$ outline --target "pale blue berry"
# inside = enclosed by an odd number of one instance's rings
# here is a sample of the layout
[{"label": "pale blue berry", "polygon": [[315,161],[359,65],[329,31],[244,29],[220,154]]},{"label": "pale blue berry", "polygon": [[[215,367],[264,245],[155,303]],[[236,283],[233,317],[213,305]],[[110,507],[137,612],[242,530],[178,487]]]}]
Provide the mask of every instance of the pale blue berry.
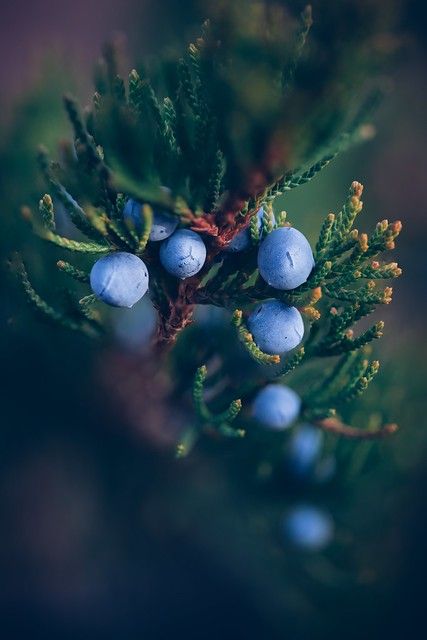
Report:
[{"label": "pale blue berry", "polygon": [[149,236],[149,241],[161,241],[166,239],[172,235],[178,225],[178,218],[172,214],[154,209],[153,212],[153,220],[151,230]]},{"label": "pale blue berry", "polygon": [[291,510],[283,519],[282,524],[283,533],[287,541],[305,550],[317,551],[323,549],[332,541],[334,534],[334,524],[330,515],[317,507],[308,505],[299,505]]},{"label": "pale blue berry", "polygon": [[323,434],[321,430],[309,424],[303,424],[296,429],[293,433],[290,440],[287,453],[287,462],[290,471],[297,476],[306,476],[312,472],[321,452],[323,441]]},{"label": "pale blue berry", "polygon": [[149,279],[147,268],[143,261],[138,257],[133,254],[125,252],[117,252],[101,258],[93,266],[90,275],[90,284],[95,295],[107,304],[118,307],[132,307],[147,292]]},{"label": "pale blue berry", "polygon": [[[153,220],[151,230],[149,236],[149,241],[161,241],[167,239],[175,230],[178,225],[178,218],[168,212],[153,207]],[[142,222],[141,219],[141,203],[133,199],[128,199],[125,205],[123,212],[124,219],[133,223],[138,230],[141,229]]]},{"label": "pale blue berry", "polygon": [[[250,228],[248,227],[238,233],[228,245],[225,249],[226,252],[235,253],[243,251],[249,248],[251,241],[251,237]],[[261,207],[256,214],[257,218],[257,226],[261,238],[262,236],[262,221],[264,213],[264,209]]]},{"label": "pale blue berry", "polygon": [[277,384],[269,384],[258,392],[253,403],[252,412],[254,418],[265,427],[274,430],[280,430],[288,428],[296,419],[299,414],[301,406],[301,400],[297,393],[288,387]]},{"label": "pale blue berry", "polygon": [[282,227],[272,231],[261,243],[258,254],[258,266],[260,274],[265,281],[274,288],[282,290],[291,290],[306,282],[314,266],[314,258],[310,245],[304,235],[296,229],[289,227]]},{"label": "pale blue berry", "polygon": [[250,315],[248,319],[248,327],[253,336],[255,342],[262,351],[268,354],[283,354],[290,351],[301,343],[304,333],[304,326],[302,317],[298,309],[276,300],[271,300],[259,304]]},{"label": "pale blue berry", "polygon": [[191,230],[183,229],[179,229],[160,246],[160,260],[164,268],[172,275],[184,279],[194,275],[200,271],[204,264],[206,257],[206,247],[200,236]]}]

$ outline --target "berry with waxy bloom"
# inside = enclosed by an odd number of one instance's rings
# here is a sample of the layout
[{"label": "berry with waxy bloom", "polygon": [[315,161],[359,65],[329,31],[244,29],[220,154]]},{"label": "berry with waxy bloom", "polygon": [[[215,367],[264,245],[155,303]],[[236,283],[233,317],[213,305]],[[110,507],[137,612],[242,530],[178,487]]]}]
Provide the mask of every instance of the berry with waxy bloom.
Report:
[{"label": "berry with waxy bloom", "polygon": [[[161,210],[162,209],[153,208],[153,218],[152,225],[149,236],[149,241],[161,241],[166,239],[172,235],[178,225],[178,218],[169,212]],[[135,225],[135,228],[139,230],[142,224],[141,215],[141,210],[142,204],[136,200],[129,198],[126,203],[123,212],[124,219],[131,222]]]},{"label": "berry with waxy bloom", "polygon": [[290,351],[301,343],[304,335],[304,325],[302,317],[298,309],[276,300],[271,300],[262,303],[255,308],[248,318],[248,327],[253,336],[254,340],[257,345],[264,353],[271,354],[283,354]]},{"label": "berry with waxy bloom", "polygon": [[183,279],[190,277],[198,273],[202,268],[206,259],[206,247],[200,236],[196,233],[187,229],[179,229],[163,243],[160,248],[160,260],[163,266],[170,274]]},{"label": "berry with waxy bloom", "polygon": [[147,269],[145,264],[140,258],[133,254],[126,252],[117,252],[100,258],[93,266],[90,275],[90,283],[92,290],[97,297],[107,304],[118,307],[131,307],[142,298],[148,289],[149,278]]},{"label": "berry with waxy bloom", "polygon": [[282,430],[290,427],[299,415],[301,407],[301,400],[298,394],[288,387],[277,384],[269,384],[258,392],[253,403],[252,412],[254,418],[263,426],[269,429],[276,430]]},{"label": "berry with waxy bloom", "polygon": [[291,290],[306,282],[314,266],[314,258],[310,245],[304,235],[296,229],[289,227],[281,227],[272,231],[261,243],[258,254],[258,266],[261,277],[271,286],[280,290]]}]

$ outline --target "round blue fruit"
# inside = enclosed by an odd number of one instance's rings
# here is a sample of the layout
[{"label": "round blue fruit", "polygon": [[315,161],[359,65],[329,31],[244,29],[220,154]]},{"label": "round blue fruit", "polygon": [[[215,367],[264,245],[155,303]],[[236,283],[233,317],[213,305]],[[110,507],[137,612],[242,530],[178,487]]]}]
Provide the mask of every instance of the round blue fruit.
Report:
[{"label": "round blue fruit", "polygon": [[247,228],[245,228],[234,236],[234,237],[224,250],[225,252],[230,253],[236,253],[241,252],[249,248],[251,241],[250,230]]},{"label": "round blue fruit", "polygon": [[334,535],[334,524],[332,519],[329,514],[314,506],[306,505],[299,505],[286,514],[282,521],[283,533],[287,541],[305,550],[317,551],[322,549],[328,545],[332,540]]},{"label": "round blue fruit", "polygon": [[172,214],[154,209],[153,212],[153,220],[151,230],[149,236],[149,241],[161,241],[166,239],[172,235],[178,226],[178,218]]},{"label": "round blue fruit", "polygon": [[261,243],[258,254],[258,266],[261,277],[271,286],[280,290],[291,290],[306,282],[315,264],[313,255],[310,245],[304,235],[296,229],[289,227],[282,227],[272,231]]},{"label": "round blue fruit", "polygon": [[[251,241],[251,237],[250,228],[248,227],[238,233],[228,245],[225,249],[226,252],[235,253],[243,251],[249,248]],[[261,207],[256,214],[257,218],[257,226],[261,238],[262,236],[262,221],[264,213],[264,209]]]},{"label": "round blue fruit", "polygon": [[92,290],[96,296],[107,304],[118,307],[132,307],[147,292],[149,280],[148,272],[146,266],[142,260],[133,254],[125,252],[117,252],[101,258],[93,266],[90,275],[90,283]]},{"label": "round blue fruit", "polygon": [[304,325],[302,317],[298,309],[276,300],[271,300],[259,304],[250,315],[248,319],[248,327],[258,347],[264,352],[268,354],[283,354],[290,351],[301,343],[304,335]]},{"label": "round blue fruit", "polygon": [[206,247],[200,236],[191,230],[183,229],[179,229],[160,246],[160,260],[163,266],[170,274],[183,279],[190,277],[198,273],[203,266],[206,259]]},{"label": "round blue fruit", "polygon": [[323,434],[321,430],[309,424],[303,424],[294,431],[290,440],[287,455],[287,463],[290,471],[295,475],[301,477],[310,474],[314,469],[315,464],[319,457],[321,452],[323,441]]},{"label": "round blue fruit", "polygon": [[257,394],[253,403],[252,412],[254,418],[262,425],[267,428],[274,430],[280,430],[288,428],[296,419],[300,412],[301,404],[301,400],[297,393],[288,387],[277,384],[270,384],[265,387]]},{"label": "round blue fruit", "polygon": [[[153,208],[153,218],[151,230],[149,236],[149,241],[161,241],[166,239],[172,235],[178,225],[178,218],[169,212]],[[125,220],[132,222],[138,230],[141,229],[142,224],[141,215],[141,203],[133,199],[128,199],[123,210],[123,216]]]}]

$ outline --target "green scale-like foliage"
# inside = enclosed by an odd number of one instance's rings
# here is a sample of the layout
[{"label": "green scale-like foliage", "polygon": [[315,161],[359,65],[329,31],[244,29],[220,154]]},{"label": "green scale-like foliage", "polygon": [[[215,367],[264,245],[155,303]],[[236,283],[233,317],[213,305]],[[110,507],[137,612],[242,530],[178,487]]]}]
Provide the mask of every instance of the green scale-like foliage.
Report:
[{"label": "green scale-like foliage", "polygon": [[[366,359],[366,345],[383,335],[382,321],[355,336],[354,323],[371,313],[377,305],[391,302],[391,287],[378,287],[376,282],[400,276],[398,264],[379,262],[380,253],[393,249],[402,224],[381,221],[370,236],[353,228],[362,207],[362,184],[354,181],[339,213],[326,215],[315,249],[316,264],[307,282],[292,291],[282,292],[272,289],[258,275],[256,256],[260,240],[277,227],[289,225],[285,212],[273,212],[276,198],[313,180],[343,149],[366,138],[366,122],[378,97],[378,91],[368,92],[356,111],[351,106],[352,93],[343,91],[333,74],[325,75],[325,86],[316,94],[306,86],[307,72],[298,75],[299,65],[307,66],[304,49],[312,22],[309,6],[297,22],[284,13],[273,16],[256,5],[237,19],[232,9],[205,23],[201,36],[179,60],[165,60],[152,75],[146,70],[132,70],[126,80],[118,76],[114,50],[109,48],[99,69],[92,106],[82,113],[73,98],[66,96],[64,104],[74,132],[74,142],[67,147],[62,166],[50,160],[43,149],[38,158],[50,192],[41,198],[38,216],[27,213],[39,237],[77,255],[86,254],[93,260],[117,250],[129,251],[143,257],[150,271],[150,296],[159,314],[157,348],[173,347],[179,332],[190,323],[195,305],[213,304],[231,310],[238,340],[261,368],[256,381],[247,380],[227,408],[215,414],[204,402],[204,387],[208,373],[204,365],[196,370],[192,391],[196,426],[188,431],[177,450],[184,456],[200,431],[228,436],[244,436],[244,430],[238,426],[240,409],[258,388],[273,378],[279,381],[314,358],[339,357],[338,363],[311,392],[303,397],[303,415],[326,430],[353,436],[372,437],[394,431],[393,424],[373,432],[346,427],[335,416],[343,404],[361,396],[377,373],[380,363]],[[148,241],[154,208],[158,206],[180,217],[180,224],[201,234],[207,246],[207,260],[200,274],[179,283],[162,269],[156,252]],[[274,298],[299,307],[308,324],[304,345],[285,359],[261,352],[245,324],[245,313],[253,303]],[[34,290],[23,267],[18,268],[26,294],[38,311],[70,328],[97,335],[101,330],[95,297],[91,293],[60,311],[42,300]],[[57,234],[54,208],[60,206],[64,208],[83,239],[70,239]],[[128,196],[143,202],[139,229],[123,221],[123,207]],[[250,229],[251,246],[247,251],[223,257],[222,251],[245,227]],[[87,261],[84,268],[64,260],[56,262],[59,269],[83,286],[88,283]],[[366,71],[359,55],[354,81],[357,86]],[[255,215],[262,205],[264,210],[260,232]]]}]

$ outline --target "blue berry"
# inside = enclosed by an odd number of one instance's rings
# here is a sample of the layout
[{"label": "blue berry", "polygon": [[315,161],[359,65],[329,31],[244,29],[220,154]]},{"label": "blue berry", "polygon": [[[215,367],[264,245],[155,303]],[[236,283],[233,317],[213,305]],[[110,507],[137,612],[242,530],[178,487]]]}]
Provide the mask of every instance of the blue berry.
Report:
[{"label": "blue berry", "polygon": [[[225,249],[226,252],[232,252],[234,253],[243,251],[249,248],[251,243],[251,239],[250,228],[248,227],[239,232],[228,245]],[[264,213],[264,209],[261,207],[256,214],[258,222],[257,226],[261,238],[262,236],[262,221]]]},{"label": "blue berry", "polygon": [[321,452],[323,441],[323,433],[317,428],[308,424],[303,424],[294,431],[290,440],[288,450],[287,461],[290,471],[297,476],[304,476],[309,474],[314,468],[316,462]]},{"label": "blue berry", "polygon": [[206,247],[200,236],[191,230],[183,229],[179,229],[160,246],[160,260],[163,266],[170,274],[178,277],[184,279],[194,275],[200,271],[204,264],[206,257]]},{"label": "blue berry", "polygon": [[300,547],[305,550],[310,550],[314,551],[323,549],[331,542],[334,534],[334,524],[330,515],[314,506],[306,505],[300,505],[291,510],[283,519],[282,528],[285,538],[295,545]]},{"label": "blue berry", "polygon": [[166,212],[154,209],[153,214],[153,221],[149,237],[149,241],[161,241],[166,239],[172,235],[178,225],[178,218],[175,216]]},{"label": "blue berry", "polygon": [[253,403],[252,412],[255,419],[265,427],[274,430],[280,430],[288,428],[296,419],[299,414],[301,406],[301,400],[297,393],[288,387],[277,384],[270,384],[265,387],[257,394]]},{"label": "blue berry", "polygon": [[125,252],[117,252],[101,258],[93,266],[90,275],[90,284],[95,295],[107,304],[118,307],[132,307],[147,292],[149,279],[147,268],[143,261],[138,257],[133,254]]},{"label": "blue berry", "polygon": [[236,234],[229,244],[225,247],[224,251],[228,253],[235,253],[243,251],[249,248],[251,242],[250,229],[246,228]]},{"label": "blue berry", "polygon": [[248,327],[258,347],[264,352],[268,354],[283,354],[290,351],[301,343],[304,333],[304,326],[302,317],[298,309],[276,300],[270,300],[262,303],[255,308],[248,318]]},{"label": "blue berry", "polygon": [[288,227],[282,227],[272,231],[261,243],[258,254],[258,266],[260,274],[265,281],[274,288],[282,290],[291,290],[306,282],[315,264],[311,247],[303,234],[294,228]]},{"label": "blue berry", "polygon": [[[161,241],[167,239],[175,230],[178,225],[178,218],[175,216],[167,212],[153,208],[153,220],[151,230],[149,236],[149,240],[154,241]],[[125,205],[123,212],[124,219],[132,222],[138,230],[141,228],[141,203],[133,199],[128,199]]]}]

